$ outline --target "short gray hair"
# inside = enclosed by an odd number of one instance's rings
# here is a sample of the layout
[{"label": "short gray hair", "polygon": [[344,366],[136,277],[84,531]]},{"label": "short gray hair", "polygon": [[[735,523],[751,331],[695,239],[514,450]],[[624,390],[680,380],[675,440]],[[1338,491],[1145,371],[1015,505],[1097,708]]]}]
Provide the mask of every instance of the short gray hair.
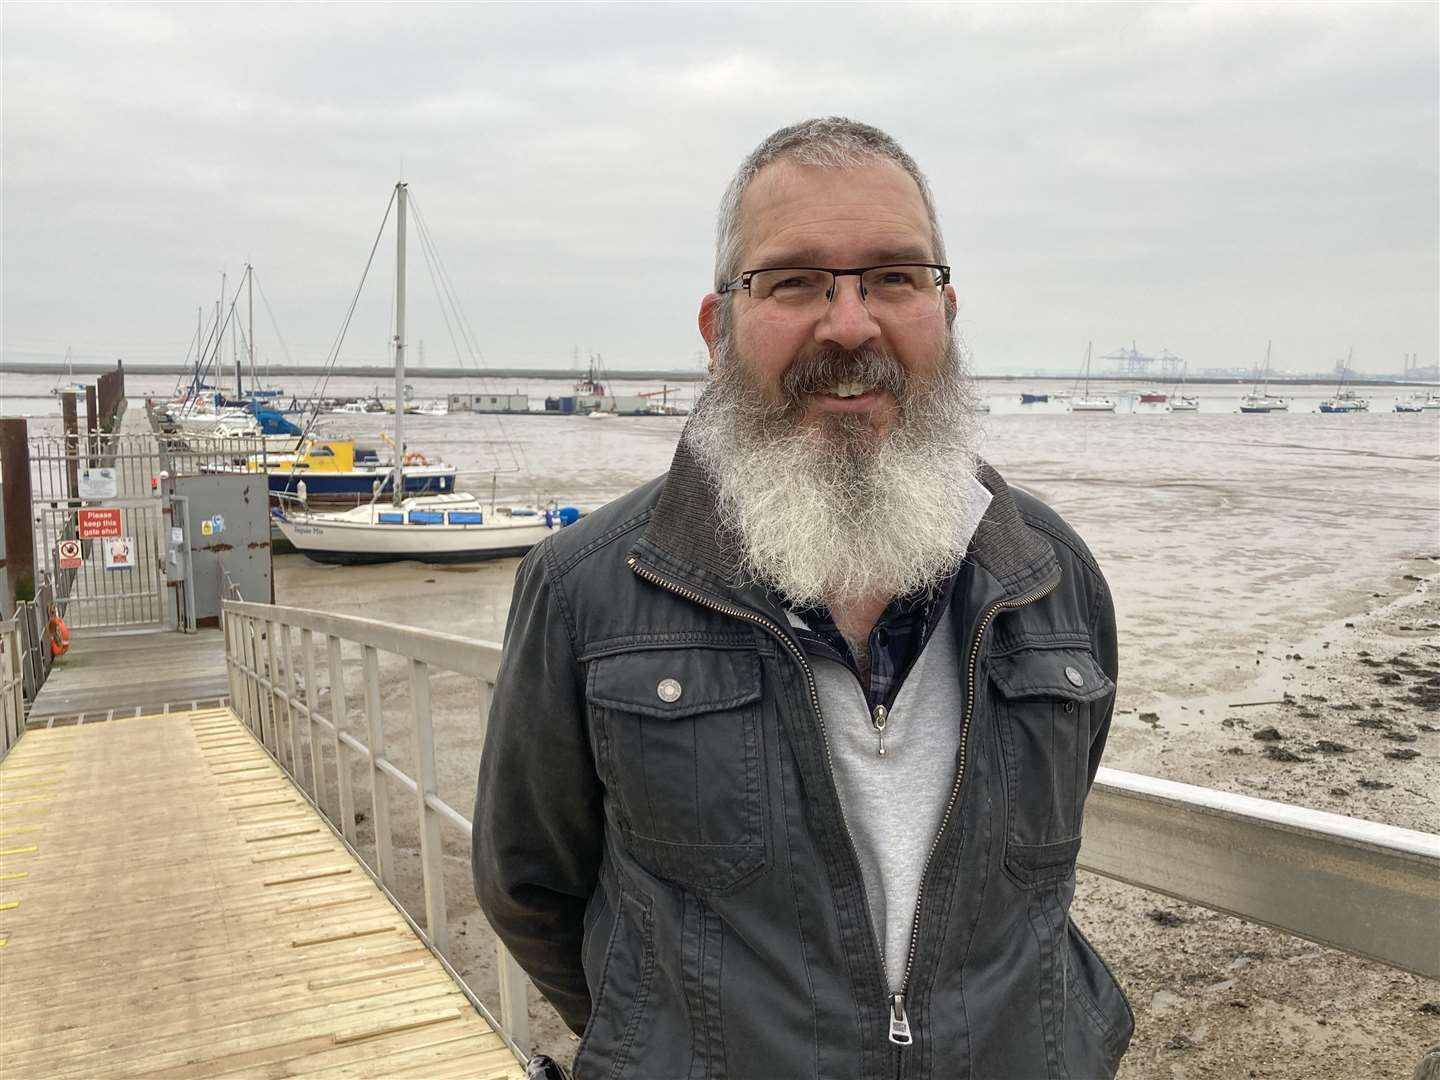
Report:
[{"label": "short gray hair", "polygon": [[842,117],[819,117],[791,125],[774,132],[743,160],[721,200],[717,222],[715,273],[716,290],[739,274],[743,246],[740,209],[744,195],[756,175],[767,165],[784,158],[801,165],[834,168],[854,168],[886,159],[897,164],[915,181],[927,213],[935,261],[944,263],[946,259],[937,214],[928,182],[912,157],[889,135],[874,127]]}]

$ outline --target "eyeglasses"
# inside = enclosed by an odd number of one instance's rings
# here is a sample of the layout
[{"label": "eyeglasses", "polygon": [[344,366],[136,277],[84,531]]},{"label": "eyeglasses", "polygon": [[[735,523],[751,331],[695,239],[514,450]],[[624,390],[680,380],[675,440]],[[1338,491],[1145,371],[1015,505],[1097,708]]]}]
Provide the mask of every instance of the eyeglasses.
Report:
[{"label": "eyeglasses", "polygon": [[819,317],[835,296],[838,277],[857,276],[861,300],[873,316],[884,319],[913,319],[934,315],[941,307],[944,286],[950,282],[950,267],[942,264],[906,263],[847,269],[807,267],[783,267],[746,270],[717,290],[721,295],[744,290],[757,303],[754,310],[759,317],[772,321],[795,321]]}]

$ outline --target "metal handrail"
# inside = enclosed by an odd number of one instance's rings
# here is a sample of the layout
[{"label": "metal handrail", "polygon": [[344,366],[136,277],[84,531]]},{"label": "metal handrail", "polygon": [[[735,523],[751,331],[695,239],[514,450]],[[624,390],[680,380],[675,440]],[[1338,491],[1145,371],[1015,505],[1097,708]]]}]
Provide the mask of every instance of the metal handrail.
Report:
[{"label": "metal handrail", "polygon": [[1087,803],[1079,866],[1121,881],[1268,926],[1433,979],[1440,977],[1440,836],[1273,801],[1101,768]]},{"label": "metal handrail", "polygon": [[23,735],[25,726],[24,695],[24,674],[22,666],[22,651],[19,615],[0,623],[0,760],[4,757]]},{"label": "metal handrail", "polygon": [[[425,905],[423,929],[412,917],[412,925],[519,1059],[526,1060],[530,1043],[525,974],[497,937],[498,1018],[455,971],[451,963],[443,875],[442,827],[454,828],[469,841],[472,829],[468,816],[442,801],[438,792],[430,698],[430,669],[435,668],[478,679],[477,720],[483,726],[499,662],[500,646],[374,620],[230,599],[221,602],[232,707],[367,868],[357,848],[350,764],[367,762],[375,836],[375,879],[394,901],[394,860],[391,832],[391,802],[386,780],[394,781],[415,799]],[[412,778],[387,757],[378,658],[383,651],[409,661],[410,729],[417,776]],[[367,741],[348,732],[342,665],[342,642],[360,645]],[[316,676],[316,639],[322,639],[329,693],[328,714],[321,709]],[[338,817],[331,813],[323,759],[325,743],[336,766]]]}]

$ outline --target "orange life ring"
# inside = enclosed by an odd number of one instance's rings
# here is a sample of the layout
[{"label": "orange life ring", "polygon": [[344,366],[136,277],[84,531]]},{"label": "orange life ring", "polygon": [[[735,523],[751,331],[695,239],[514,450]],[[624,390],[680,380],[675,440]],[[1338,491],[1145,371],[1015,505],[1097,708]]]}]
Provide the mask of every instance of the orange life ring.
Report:
[{"label": "orange life ring", "polygon": [[70,640],[68,627],[52,607],[52,617],[49,624],[51,632],[51,647],[52,655],[56,657],[62,656],[68,651]]},{"label": "orange life ring", "polygon": [[404,464],[409,465],[427,465],[430,463],[424,454],[417,452],[409,452],[404,455]]}]

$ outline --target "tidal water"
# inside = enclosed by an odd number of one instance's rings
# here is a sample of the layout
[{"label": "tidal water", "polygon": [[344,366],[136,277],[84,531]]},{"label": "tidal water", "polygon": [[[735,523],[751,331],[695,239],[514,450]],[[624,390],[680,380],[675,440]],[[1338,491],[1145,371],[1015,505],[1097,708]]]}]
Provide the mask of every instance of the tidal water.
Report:
[{"label": "tidal water", "polygon": [[[1235,679],[1235,657],[1303,637],[1350,611],[1412,570],[1411,557],[1440,551],[1440,412],[1396,414],[1393,389],[1359,388],[1372,402],[1369,414],[1327,415],[1314,411],[1333,385],[1285,387],[1290,413],[1239,415],[1238,402],[1248,386],[1193,387],[1203,403],[1200,414],[1165,414],[1114,388],[1103,391],[1121,403],[1118,414],[1069,414],[1061,404],[1021,406],[1020,392],[1059,386],[1019,379],[981,384],[993,411],[984,420],[983,454],[1007,479],[1047,499],[1082,534],[1111,583],[1119,613],[1123,669],[1136,702],[1209,693]],[[665,471],[684,419],[457,415],[405,418],[407,447],[458,465],[462,489],[507,500],[541,499],[593,508]],[[320,568],[295,555],[277,558],[277,599],[499,639],[508,602],[514,560],[457,573],[409,563],[389,568]],[[32,415],[36,430],[58,429],[58,404],[47,394],[54,377],[4,375],[0,413]],[[512,382],[414,378],[417,399],[454,392],[528,392],[534,400],[569,391],[564,381]],[[387,416],[322,417],[319,431],[378,443],[393,421]],[[168,398],[175,379],[131,376],[127,389],[136,407],[146,394]],[[374,380],[333,379],[326,393],[357,396],[376,389]],[[659,383],[613,382],[618,394],[658,388]],[[427,581],[435,602],[415,603],[415,581]],[[683,384],[680,404],[689,404],[700,384]],[[285,390],[303,395],[314,381],[307,380]]]}]

